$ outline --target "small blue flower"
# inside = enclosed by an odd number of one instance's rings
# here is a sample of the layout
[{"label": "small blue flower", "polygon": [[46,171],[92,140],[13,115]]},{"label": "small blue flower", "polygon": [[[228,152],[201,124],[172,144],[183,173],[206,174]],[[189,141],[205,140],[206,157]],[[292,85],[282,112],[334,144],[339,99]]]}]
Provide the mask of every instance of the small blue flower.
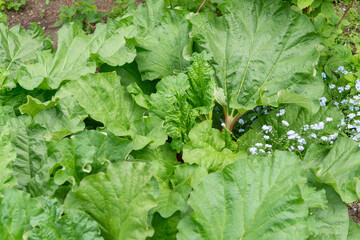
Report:
[{"label": "small blue flower", "polygon": [[324,78],[325,80],[326,76],[325,72],[322,72],[322,78]]}]

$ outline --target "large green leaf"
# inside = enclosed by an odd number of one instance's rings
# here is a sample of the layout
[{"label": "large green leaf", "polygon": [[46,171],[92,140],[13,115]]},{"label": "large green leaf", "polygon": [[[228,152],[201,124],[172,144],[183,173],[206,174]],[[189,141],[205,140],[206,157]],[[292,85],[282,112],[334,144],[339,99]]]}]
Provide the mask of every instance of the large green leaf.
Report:
[{"label": "large green leaf", "polygon": [[1,196],[1,192],[8,188],[10,188],[16,185],[17,183],[15,177],[12,175],[13,171],[11,164],[13,163],[16,158],[16,153],[11,144],[10,137],[9,138],[10,132],[10,130],[8,126],[6,126],[1,129],[1,126],[0,129],[0,170],[1,168],[0,175],[0,198]]},{"label": "large green leaf", "polygon": [[138,39],[139,44],[137,47],[137,52],[136,61],[139,67],[143,80],[149,80],[160,79],[173,74],[178,71],[184,71],[189,65],[189,61],[185,59],[184,55],[187,49],[192,46],[189,37],[189,25],[185,17],[186,12],[177,10],[175,11],[171,10],[170,12],[166,13],[161,20],[161,24],[153,29],[146,37]]},{"label": "large green leaf", "polygon": [[130,135],[133,139],[133,146],[134,150],[138,150],[143,148],[148,145],[150,149],[156,148],[164,144],[168,138],[168,137],[163,127],[163,121],[157,117],[153,116],[155,117],[150,117],[144,118],[134,121],[134,122],[130,129],[131,133]]},{"label": "large green leaf", "polygon": [[116,22],[109,18],[107,24],[100,23],[98,24],[90,42],[90,49],[91,53],[95,53],[99,56],[100,60],[112,66],[121,66],[127,63],[131,63],[135,59],[136,55],[136,51],[135,47],[137,43],[133,37],[137,34],[137,29],[134,25],[128,26],[121,24],[120,27],[116,26]]},{"label": "large green leaf", "polygon": [[79,103],[92,118],[104,124],[107,129],[108,129],[118,136],[125,136],[131,134],[130,127],[134,121],[142,117],[145,110],[138,106],[124,87],[121,86],[120,79],[115,72],[110,73],[106,73],[90,74],[80,78],[76,81],[73,81],[62,87],[55,97],[62,98],[66,96],[71,95],[75,97]]},{"label": "large green leaf", "polygon": [[68,240],[103,240],[100,234],[100,230],[98,224],[86,214],[82,212],[78,211],[73,211],[68,213],[67,215],[63,216],[63,208],[56,200],[52,199],[46,199],[42,201],[44,202],[44,212],[39,215],[35,217],[32,217],[30,222],[33,228],[33,229],[28,239],[31,240],[57,240],[61,239]]},{"label": "large green leaf", "polygon": [[360,225],[351,220],[349,225],[348,240],[357,240],[360,234]]},{"label": "large green leaf", "polygon": [[57,164],[53,166],[53,169],[57,169],[61,166],[62,168],[55,172],[54,179],[55,183],[61,185],[67,181],[77,187],[81,180],[88,175],[96,173],[100,171],[106,171],[106,168],[110,162],[116,162],[125,160],[132,150],[132,143],[128,140],[119,138],[110,133],[103,133],[91,130],[93,131],[84,131],[71,137],[71,139],[65,139],[58,144],[58,148],[61,156],[61,161]]},{"label": "large green leaf", "polygon": [[76,80],[81,76],[95,72],[96,68],[95,62],[89,60],[90,55],[89,46],[89,39],[77,25],[72,23],[72,24],[63,26],[58,33],[58,46],[55,54],[49,51],[38,52],[38,63],[25,65],[19,75],[18,81],[21,86],[26,89],[31,90],[38,87],[57,89],[64,80]]},{"label": "large green leaf", "polygon": [[190,131],[189,135],[190,141],[184,146],[183,153],[183,157],[184,161],[191,164],[195,163],[206,168],[210,172],[222,170],[226,166],[232,163],[236,160],[244,156],[244,152],[238,152],[230,150],[227,145],[228,145],[225,133],[221,133],[219,130],[212,128],[212,121],[208,120],[210,121],[205,121],[197,125]]},{"label": "large green leaf", "polygon": [[187,73],[189,77],[189,81],[190,85],[188,92],[187,90],[189,101],[192,106],[198,110],[200,114],[208,114],[212,109],[214,105],[214,91],[215,85],[214,72],[212,68],[207,61],[211,58],[204,52],[200,54],[195,53],[192,57],[192,62],[191,66],[187,69]]},{"label": "large green leaf", "polygon": [[178,226],[179,232],[176,238],[180,240],[187,239],[230,239],[306,239],[308,235],[307,224],[308,209],[307,205],[303,200],[299,185],[305,182],[304,174],[301,170],[301,164],[298,158],[294,154],[287,152],[277,152],[271,157],[250,159],[242,159],[227,167],[221,172],[209,175],[202,180],[192,193],[188,202],[195,212],[191,216],[183,219]]},{"label": "large green leaf", "polygon": [[4,86],[14,88],[16,84],[12,81],[16,78],[16,74],[20,67],[28,62],[34,61],[36,58],[36,53],[44,49],[46,44],[45,43],[45,36],[42,30],[38,27],[33,26],[30,30],[22,29],[20,25],[17,25],[10,29],[4,23],[0,23],[0,89]]},{"label": "large green leaf", "polygon": [[173,176],[174,172],[176,168],[177,160],[175,152],[170,149],[170,144],[166,143],[166,144],[154,149],[151,149],[148,147],[139,151],[134,151],[132,154],[133,157],[139,160],[149,162],[152,166],[153,174],[159,185],[159,196],[157,199],[157,206],[155,211],[160,213],[161,216],[166,218],[171,216],[173,214],[178,210],[185,211],[189,208],[186,202],[187,195],[190,191],[189,190],[185,196],[182,192],[175,190],[175,183],[173,186],[170,181]]},{"label": "large green leaf", "polygon": [[41,203],[34,199],[31,199],[28,194],[19,190],[13,189],[7,189],[4,193],[4,197],[0,201],[0,235],[1,239],[11,240],[23,240],[23,234],[31,229],[30,222],[31,217],[38,216],[42,211]]},{"label": "large green leaf", "polygon": [[180,220],[180,212],[175,213],[175,214],[168,218],[162,218],[160,214],[156,213],[154,215],[152,221],[152,226],[154,227],[155,231],[154,235],[149,239],[154,240],[176,240],[176,235],[178,231],[177,226]]},{"label": "large green leaf", "polygon": [[188,134],[196,122],[195,121],[198,116],[198,111],[188,102],[187,90],[191,87],[187,75],[181,73],[175,76],[169,76],[161,80],[156,87],[157,91],[155,94],[151,94],[150,102],[152,106],[150,111],[166,121],[165,122],[164,126],[168,135],[172,138],[171,146],[178,152],[182,151],[183,144],[189,141]]},{"label": "large green leaf", "polygon": [[164,0],[147,0],[145,4],[139,4],[136,9],[132,9],[127,13],[131,16],[133,16],[133,23],[138,26],[141,30],[142,31],[142,35],[145,36],[150,33],[157,27],[161,20],[166,10],[165,9]]},{"label": "large green leaf", "polygon": [[53,101],[41,102],[40,100],[29,95],[27,97],[27,103],[20,106],[19,108],[21,113],[24,114],[28,114],[33,117],[37,115],[40,112],[44,110],[52,107],[55,106],[55,102]]},{"label": "large green leaf", "polygon": [[309,240],[322,240],[320,239],[336,240],[341,239],[346,240],[347,238],[349,225],[348,210],[346,205],[342,201],[338,194],[329,186],[322,186],[325,188],[328,201],[327,208],[325,209],[311,209],[311,215],[309,218],[309,224],[311,232],[313,232],[313,236],[310,237]]},{"label": "large green leaf", "polygon": [[290,103],[294,102],[310,109],[314,107],[313,101],[321,96],[323,89],[323,83],[320,78],[312,76],[314,69],[313,64],[319,59],[319,54],[315,47],[321,42],[320,37],[315,32],[313,25],[307,17],[292,10],[289,4],[279,0],[272,1],[262,0],[249,1],[245,0],[227,1],[219,6],[223,16],[218,17],[212,12],[193,15],[190,19],[193,26],[191,35],[202,47],[212,54],[213,58],[212,64],[215,69],[217,80],[217,100],[227,109],[227,113],[235,116],[237,110],[242,113],[259,105],[271,105],[276,106],[281,102]]},{"label": "large green leaf", "polygon": [[323,152],[323,156],[319,159],[316,154],[320,151],[312,151],[307,154],[304,160],[307,165],[311,168],[311,170],[316,177],[317,181],[331,186],[340,196],[345,203],[352,203],[360,197],[360,181],[359,177],[360,173],[360,151],[358,143],[346,137],[340,137],[335,143],[331,150],[327,152]]},{"label": "large green leaf", "polygon": [[33,120],[34,123],[39,125],[46,129],[46,135],[44,136],[46,140],[60,140],[66,136],[81,131],[86,127],[83,121],[88,115],[82,107],[76,102],[75,98],[69,96],[59,100],[56,106],[42,111],[35,116]]},{"label": "large green leaf", "polygon": [[147,220],[149,211],[156,206],[156,202],[151,192],[153,187],[150,182],[152,176],[151,169],[148,164],[143,163],[119,162],[108,167],[108,173],[100,173],[85,178],[81,183],[78,191],[69,193],[65,201],[65,208],[69,213],[74,209],[78,209],[84,211],[99,223],[102,232],[105,239],[112,240],[119,240],[123,239],[130,240],[140,240],[152,236],[154,231],[148,224]]},{"label": "large green leaf", "polygon": [[12,133],[11,139],[12,145],[16,153],[16,158],[12,165],[13,165],[13,174],[16,178],[20,187],[35,196],[42,195],[52,195],[58,187],[54,182],[52,177],[50,175],[50,170],[59,160],[57,157],[57,152],[53,143],[47,143],[43,137],[46,132],[45,129],[37,125],[29,125],[28,117],[13,119],[8,125],[15,129]]}]

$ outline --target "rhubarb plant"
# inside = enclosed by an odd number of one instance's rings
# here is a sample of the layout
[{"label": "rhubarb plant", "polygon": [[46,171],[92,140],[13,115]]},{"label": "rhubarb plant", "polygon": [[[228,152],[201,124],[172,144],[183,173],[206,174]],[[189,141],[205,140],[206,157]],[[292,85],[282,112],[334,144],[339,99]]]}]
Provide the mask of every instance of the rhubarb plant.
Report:
[{"label": "rhubarb plant", "polygon": [[[163,239],[357,239],[360,227],[348,217],[348,205],[360,198],[360,152],[358,142],[360,88],[358,82],[340,85],[345,76],[327,81],[331,74],[319,71],[323,66],[320,53],[325,50],[322,37],[308,17],[286,1],[246,0],[182,1],[149,0],[127,10],[119,17],[97,24],[94,33],[86,34],[74,23],[65,24],[58,32],[58,44],[55,50],[40,28],[24,29],[0,23],[0,181],[0,239],[84,239],[88,240]],[[330,76],[346,75],[343,67]],[[334,81],[339,85],[332,93]]]}]

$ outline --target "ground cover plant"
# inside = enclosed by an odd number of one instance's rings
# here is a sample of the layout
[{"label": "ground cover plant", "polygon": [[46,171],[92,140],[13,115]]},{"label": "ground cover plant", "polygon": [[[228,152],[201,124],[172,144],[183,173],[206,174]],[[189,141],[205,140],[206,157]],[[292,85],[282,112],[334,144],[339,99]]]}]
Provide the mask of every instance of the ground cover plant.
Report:
[{"label": "ground cover plant", "polygon": [[[360,197],[360,88],[359,51],[356,44],[356,25],[346,19],[355,15],[341,15],[331,1],[234,0],[194,1],[149,0],[135,7],[123,8],[105,23],[99,22],[90,32],[70,16],[59,31],[56,49],[40,27],[34,25],[28,30],[17,26],[10,28],[5,20],[0,23],[0,239],[94,239],[98,240],[145,239],[359,239],[360,227],[349,216],[356,216],[357,209],[351,207]],[[357,6],[353,2],[343,6],[353,9]],[[341,40],[352,30],[347,41]]]}]

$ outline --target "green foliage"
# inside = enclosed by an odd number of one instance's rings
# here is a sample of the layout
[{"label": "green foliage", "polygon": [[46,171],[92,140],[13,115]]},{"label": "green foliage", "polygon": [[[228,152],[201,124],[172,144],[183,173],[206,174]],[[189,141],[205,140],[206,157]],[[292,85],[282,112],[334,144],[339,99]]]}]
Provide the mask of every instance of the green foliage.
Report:
[{"label": "green foliage", "polygon": [[17,11],[23,6],[26,4],[26,0],[0,0],[0,11],[2,11],[6,8],[8,10],[13,10]]},{"label": "green foliage", "polygon": [[95,23],[101,22],[107,13],[99,12],[95,4],[94,6],[95,0],[81,0],[73,3],[74,5],[70,7],[66,6],[62,6],[60,10],[59,19],[53,26],[57,27],[67,23],[73,22],[81,28],[86,32],[91,32],[94,28],[92,24],[97,24]]},{"label": "green foliage", "polygon": [[62,23],[68,22],[58,31],[58,45],[55,50],[39,27],[33,26],[28,30],[0,23],[0,239],[144,240],[151,239],[358,239],[360,227],[348,219],[347,205],[360,198],[360,74],[360,60],[356,47],[357,15],[351,11],[339,25],[342,12],[328,0],[299,1],[267,0],[208,0],[196,14],[203,0],[148,0],[134,8],[131,1],[117,1],[119,9],[104,24],[92,1],[82,1],[69,8],[64,8]]}]

